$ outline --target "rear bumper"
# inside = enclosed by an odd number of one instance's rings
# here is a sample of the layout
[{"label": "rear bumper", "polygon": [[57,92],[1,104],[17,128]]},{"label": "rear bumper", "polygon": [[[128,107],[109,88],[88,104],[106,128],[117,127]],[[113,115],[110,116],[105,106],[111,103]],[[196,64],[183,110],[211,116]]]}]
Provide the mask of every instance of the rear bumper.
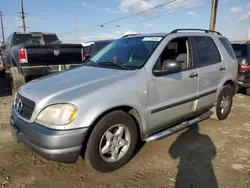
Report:
[{"label": "rear bumper", "polygon": [[20,69],[24,77],[33,76],[42,76],[57,72],[61,71],[66,70],[72,67],[80,66],[82,64],[74,64],[70,65],[49,65],[33,66],[21,66]]},{"label": "rear bumper", "polygon": [[246,72],[242,73],[240,72],[238,75],[238,84],[240,88],[250,88],[250,72]]},{"label": "rear bumper", "polygon": [[77,129],[73,130],[68,130],[62,131],[49,129],[35,123],[28,123],[24,121],[17,116],[15,111],[12,108],[12,114],[10,122],[12,134],[14,138],[17,142],[21,142],[31,149],[45,158],[55,161],[65,163],[71,164],[76,162],[81,152],[84,141],[88,132],[88,128]]},{"label": "rear bumper", "polygon": [[250,88],[250,81],[238,81],[239,88]]}]

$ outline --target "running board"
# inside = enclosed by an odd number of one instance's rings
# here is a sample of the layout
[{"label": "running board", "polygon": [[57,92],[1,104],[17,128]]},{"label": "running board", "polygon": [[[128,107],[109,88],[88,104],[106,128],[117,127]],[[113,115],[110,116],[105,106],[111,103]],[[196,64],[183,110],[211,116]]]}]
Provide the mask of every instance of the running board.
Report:
[{"label": "running board", "polygon": [[146,138],[147,139],[143,139],[147,142],[159,140],[166,137],[171,135],[184,129],[192,125],[210,117],[213,113],[212,111],[208,111],[208,112],[202,114],[198,116],[193,119],[189,120],[177,125],[164,130]]}]

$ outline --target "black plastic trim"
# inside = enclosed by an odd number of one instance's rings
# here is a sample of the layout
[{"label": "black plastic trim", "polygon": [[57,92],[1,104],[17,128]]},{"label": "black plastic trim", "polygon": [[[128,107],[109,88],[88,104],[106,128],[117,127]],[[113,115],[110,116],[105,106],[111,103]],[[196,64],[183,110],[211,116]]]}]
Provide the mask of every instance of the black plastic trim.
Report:
[{"label": "black plastic trim", "polygon": [[167,109],[170,108],[184,104],[195,100],[206,96],[209,95],[210,95],[217,92],[217,89],[214,89],[208,92],[206,92],[194,97],[191,97],[187,99],[180,101],[164,106],[151,110],[151,114],[153,114]]}]

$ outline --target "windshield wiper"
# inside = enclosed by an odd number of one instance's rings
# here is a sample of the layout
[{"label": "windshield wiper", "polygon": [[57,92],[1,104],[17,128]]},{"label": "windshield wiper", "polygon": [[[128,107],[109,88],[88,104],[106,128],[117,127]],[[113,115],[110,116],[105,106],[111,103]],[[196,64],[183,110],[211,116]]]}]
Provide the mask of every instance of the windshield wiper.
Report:
[{"label": "windshield wiper", "polygon": [[111,62],[107,62],[109,61],[105,62],[100,62],[97,64],[104,65],[110,65],[119,67],[121,69],[128,70],[132,70],[122,65]]},{"label": "windshield wiper", "polygon": [[98,67],[98,64],[95,62],[91,60],[88,60],[88,62],[83,64],[84,65],[95,65],[93,66]]}]

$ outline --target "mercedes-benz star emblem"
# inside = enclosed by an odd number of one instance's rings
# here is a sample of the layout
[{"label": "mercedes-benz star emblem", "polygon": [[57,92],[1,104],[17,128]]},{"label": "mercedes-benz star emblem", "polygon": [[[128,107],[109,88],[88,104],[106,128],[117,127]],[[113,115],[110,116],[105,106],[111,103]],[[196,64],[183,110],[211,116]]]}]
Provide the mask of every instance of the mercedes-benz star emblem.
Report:
[{"label": "mercedes-benz star emblem", "polygon": [[60,53],[59,50],[54,50],[54,54],[55,56],[59,56]]},{"label": "mercedes-benz star emblem", "polygon": [[21,99],[20,98],[16,104],[16,109],[20,114],[22,112],[23,104]]}]

